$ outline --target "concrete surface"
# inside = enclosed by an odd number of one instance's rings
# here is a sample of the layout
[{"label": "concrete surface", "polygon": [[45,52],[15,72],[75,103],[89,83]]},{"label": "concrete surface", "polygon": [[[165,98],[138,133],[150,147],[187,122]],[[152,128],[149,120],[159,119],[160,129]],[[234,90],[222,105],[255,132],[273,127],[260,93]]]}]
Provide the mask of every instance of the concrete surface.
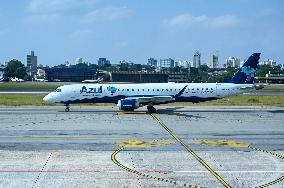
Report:
[{"label": "concrete surface", "polygon": [[188,187],[192,186],[203,187],[226,187],[193,155],[195,154],[231,187],[257,187],[272,182],[269,187],[284,187],[284,160],[283,156],[284,136],[284,108],[240,107],[159,107],[157,118],[178,138],[195,153],[188,152],[158,121],[145,112],[145,107],[138,111],[139,114],[131,114],[119,113],[115,107],[72,107],[69,113],[64,112],[64,107],[56,107],[0,107],[0,187]]}]

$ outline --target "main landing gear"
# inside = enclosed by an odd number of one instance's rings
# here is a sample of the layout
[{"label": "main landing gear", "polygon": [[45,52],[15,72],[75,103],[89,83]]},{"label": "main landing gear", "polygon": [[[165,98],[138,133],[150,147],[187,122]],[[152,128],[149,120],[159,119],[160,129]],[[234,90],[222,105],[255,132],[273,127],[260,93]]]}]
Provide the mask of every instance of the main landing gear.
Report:
[{"label": "main landing gear", "polygon": [[147,109],[149,113],[156,113],[156,109],[152,106],[147,106]]},{"label": "main landing gear", "polygon": [[65,104],[65,108],[66,106],[65,111],[65,112],[69,112],[70,110],[69,104]]}]

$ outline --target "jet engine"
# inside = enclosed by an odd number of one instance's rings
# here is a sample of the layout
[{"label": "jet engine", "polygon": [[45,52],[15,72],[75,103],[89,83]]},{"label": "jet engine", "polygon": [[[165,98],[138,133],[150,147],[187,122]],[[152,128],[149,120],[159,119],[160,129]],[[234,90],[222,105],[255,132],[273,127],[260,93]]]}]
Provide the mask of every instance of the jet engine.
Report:
[{"label": "jet engine", "polygon": [[117,106],[118,106],[120,110],[129,111],[135,111],[133,110],[139,108],[139,103],[137,99],[120,99],[122,100],[118,100],[118,102]]}]

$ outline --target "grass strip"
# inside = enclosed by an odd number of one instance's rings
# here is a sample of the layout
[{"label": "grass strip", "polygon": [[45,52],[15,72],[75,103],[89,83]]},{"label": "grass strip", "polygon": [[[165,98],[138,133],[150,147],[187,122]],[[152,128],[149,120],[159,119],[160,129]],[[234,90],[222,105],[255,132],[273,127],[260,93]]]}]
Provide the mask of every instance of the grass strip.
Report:
[{"label": "grass strip", "polygon": [[[180,106],[277,106],[284,107],[284,96],[245,96],[239,95],[241,96],[233,96],[226,98],[212,101],[197,103],[198,104],[193,104],[189,102],[180,102],[168,104],[165,105]],[[36,106],[46,106],[63,105],[61,104],[57,104],[45,102],[41,99],[46,95],[44,94],[0,94],[0,105],[3,106],[23,106],[27,105]],[[99,104],[95,104],[97,105],[99,106],[104,105],[112,106],[115,104],[111,104],[101,103]],[[82,104],[85,105],[91,105],[89,104]]]},{"label": "grass strip", "polygon": [[50,91],[54,90],[61,85],[57,84],[53,84],[43,83],[1,83],[0,86],[0,91],[3,90],[7,90],[5,91],[12,90],[16,91],[25,90],[46,90]]}]

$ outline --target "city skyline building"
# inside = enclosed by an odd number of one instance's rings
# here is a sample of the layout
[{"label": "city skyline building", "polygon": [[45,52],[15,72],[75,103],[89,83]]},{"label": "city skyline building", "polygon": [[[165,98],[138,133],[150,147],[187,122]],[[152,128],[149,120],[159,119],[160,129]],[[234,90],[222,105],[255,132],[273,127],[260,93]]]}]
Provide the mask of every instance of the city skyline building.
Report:
[{"label": "city skyline building", "polygon": [[160,59],[159,68],[173,68],[175,65],[175,61],[171,58],[167,58],[169,59]]},{"label": "city skyline building", "polygon": [[70,67],[71,65],[67,59],[64,63],[64,64],[66,67]]},{"label": "city skyline building", "polygon": [[36,76],[39,77],[45,77],[46,73],[45,75],[45,70],[40,68],[38,69],[37,70]]},{"label": "city skyline building", "polygon": [[266,59],[268,60],[264,60],[261,64],[265,65],[269,65],[269,66],[273,67],[277,65],[275,60],[271,59]]},{"label": "city skyline building", "polygon": [[108,60],[105,58],[99,58],[98,61],[98,65],[99,67],[103,67],[107,65],[110,65],[110,60]]},{"label": "city skyline building", "polygon": [[233,57],[228,57],[226,60],[226,67],[240,67],[241,66],[241,62],[239,58]]},{"label": "city skyline building", "polygon": [[210,54],[208,60],[208,64],[207,64],[209,68],[217,68],[219,63],[218,62],[218,55],[214,54]]},{"label": "city skyline building", "polygon": [[34,77],[36,75],[37,71],[37,56],[34,55],[34,50],[33,52],[32,50],[30,55],[27,55],[27,69],[28,75],[31,75],[29,76]]},{"label": "city skyline building", "polygon": [[75,64],[79,64],[83,63],[83,59],[81,57],[77,57],[75,61]]},{"label": "city skyline building", "polygon": [[153,58],[149,58],[148,61],[147,65],[152,66],[156,68],[158,67],[158,60]]},{"label": "city skyline building", "polygon": [[201,53],[198,51],[196,51],[193,57],[193,67],[198,68],[201,64]]}]

